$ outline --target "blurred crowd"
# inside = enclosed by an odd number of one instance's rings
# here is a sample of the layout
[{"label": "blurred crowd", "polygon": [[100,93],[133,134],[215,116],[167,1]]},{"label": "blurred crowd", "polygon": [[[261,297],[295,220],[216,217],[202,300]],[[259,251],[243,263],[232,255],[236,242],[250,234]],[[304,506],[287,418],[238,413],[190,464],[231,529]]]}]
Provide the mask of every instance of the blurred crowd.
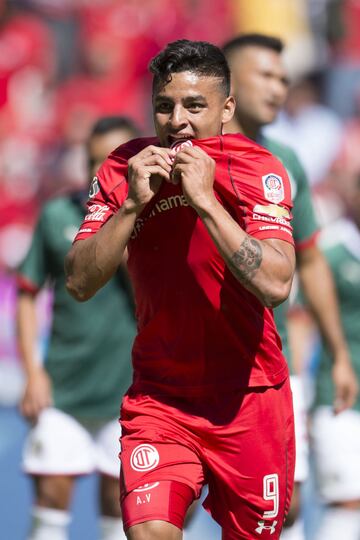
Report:
[{"label": "blurred crowd", "polygon": [[[360,0],[225,0],[0,0],[0,378],[6,381],[4,366],[17,367],[14,323],[15,288],[13,272],[28,248],[41,204],[54,195],[87,185],[85,142],[96,119],[102,115],[121,114],[133,119],[145,135],[151,134],[150,79],[147,68],[149,61],[167,42],[182,38],[211,41],[219,46],[238,33],[258,32],[281,37],[286,45],[285,59],[290,79],[289,95],[284,109],[275,123],[265,130],[268,134],[292,147],[300,158],[308,176],[319,221],[324,228],[351,211],[352,187],[360,172]],[[20,392],[21,383],[16,377],[11,379],[13,387],[0,382],[0,403],[11,403]],[[44,317],[42,333],[48,325],[46,298],[39,307]]]},{"label": "blurred crowd", "polygon": [[218,0],[212,3],[201,0],[62,0],[0,0],[0,269],[11,268],[17,264],[27,247],[32,226],[41,203],[52,195],[83,183],[85,175],[83,143],[95,118],[108,114],[127,114],[137,121],[145,134],[150,131],[151,121],[148,97],[150,89],[147,67],[149,61],[167,42],[182,37],[209,40],[217,44],[240,32],[262,32],[283,38],[287,46],[286,59],[293,86],[286,110],[274,129],[278,137],[295,146],[313,185],[326,181],[335,163],[341,163],[342,171],[358,167],[356,145],[359,136],[360,84],[360,3],[356,0],[269,0],[266,5],[260,0]]}]

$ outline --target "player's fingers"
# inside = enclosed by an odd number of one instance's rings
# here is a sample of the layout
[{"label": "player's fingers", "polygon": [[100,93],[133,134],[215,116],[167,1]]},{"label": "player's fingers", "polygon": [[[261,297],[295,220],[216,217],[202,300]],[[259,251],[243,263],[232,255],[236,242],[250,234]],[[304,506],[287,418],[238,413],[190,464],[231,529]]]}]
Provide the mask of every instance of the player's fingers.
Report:
[{"label": "player's fingers", "polygon": [[172,163],[168,163],[165,158],[161,155],[157,154],[153,154],[146,156],[143,161],[142,165],[146,166],[153,165],[158,165],[162,167],[168,172],[170,173],[172,167]]},{"label": "player's fingers", "polygon": [[195,146],[185,146],[177,153],[176,157],[180,156],[182,157],[186,155],[189,156],[193,157],[195,159],[201,159],[205,157],[206,158],[211,159],[207,153],[199,147]]},{"label": "player's fingers", "polygon": [[164,180],[169,181],[170,181],[170,172],[167,171],[162,167],[158,165],[151,165],[144,168],[144,176],[145,178],[149,178],[153,175],[157,175],[161,176]]},{"label": "player's fingers", "polygon": [[170,179],[171,183],[176,184],[174,185],[179,184],[182,178],[182,176],[186,169],[187,164],[183,163],[178,163],[173,169],[171,173]]},{"label": "player's fingers", "polygon": [[139,152],[138,156],[142,156],[147,157],[153,155],[157,155],[162,156],[169,165],[171,165],[174,155],[175,157],[175,152],[173,149],[162,147],[158,147],[154,145],[148,145],[150,146],[146,147],[143,151]]},{"label": "player's fingers", "polygon": [[350,385],[345,384],[337,388],[336,392],[333,406],[335,414],[339,414],[345,410],[352,407],[355,401],[355,395]]},{"label": "player's fingers", "polygon": [[198,156],[193,157],[195,156],[194,155],[184,152],[179,152],[176,156],[174,161],[173,166],[176,166],[178,164],[186,164],[193,163],[195,159],[198,159]]},{"label": "player's fingers", "polygon": [[36,407],[32,399],[26,397],[22,400],[20,408],[22,414],[26,419],[31,420],[36,410]]}]

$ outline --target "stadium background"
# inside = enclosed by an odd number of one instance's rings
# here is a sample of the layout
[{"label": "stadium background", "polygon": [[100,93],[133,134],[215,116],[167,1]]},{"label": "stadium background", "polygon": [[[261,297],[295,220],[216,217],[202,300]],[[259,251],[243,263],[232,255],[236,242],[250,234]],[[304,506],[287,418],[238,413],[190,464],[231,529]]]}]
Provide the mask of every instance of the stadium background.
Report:
[{"label": "stadium background", "polygon": [[[147,71],[148,62],[167,42],[181,38],[208,40],[220,45],[227,39],[241,32],[261,32],[282,37],[287,45],[286,60],[292,82],[291,96],[286,114],[272,130],[298,150],[308,173],[321,222],[326,224],[342,213],[341,196],[348,176],[360,170],[359,146],[360,134],[360,0],[0,0],[0,479],[0,538],[6,540],[23,540],[28,523],[31,495],[29,484],[19,469],[22,444],[27,428],[17,412],[17,402],[21,393],[22,379],[14,340],[14,269],[26,251],[41,202],[86,181],[84,150],[83,144],[92,123],[100,115],[118,113],[129,115],[136,120],[145,134],[151,134],[150,81]],[[80,480],[75,497],[75,517],[71,530],[73,539],[95,540],[96,512],[94,478]],[[310,484],[304,491],[306,526],[309,540],[313,534],[316,518],[313,488]],[[49,294],[44,293],[39,302],[41,329],[40,349],[45,349],[49,323]],[[203,537],[216,539],[216,534],[206,518],[200,518],[189,532],[189,540]],[[312,134],[311,140],[301,136],[301,126],[306,126]],[[333,183],[333,170],[343,174],[343,182]]]}]

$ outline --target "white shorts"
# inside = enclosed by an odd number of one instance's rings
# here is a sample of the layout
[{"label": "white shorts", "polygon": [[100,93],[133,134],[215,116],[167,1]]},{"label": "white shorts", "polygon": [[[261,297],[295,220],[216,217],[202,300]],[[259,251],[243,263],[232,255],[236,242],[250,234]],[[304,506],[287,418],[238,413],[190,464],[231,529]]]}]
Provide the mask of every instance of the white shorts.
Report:
[{"label": "white shorts", "polygon": [[307,425],[307,413],[302,378],[297,375],[292,375],[290,378],[290,383],[293,396],[294,419],[295,425],[296,456],[294,482],[304,482],[308,476],[309,468],[309,443]]},{"label": "white shorts", "polygon": [[323,406],[315,411],[312,422],[311,435],[318,488],[320,494],[327,503],[356,500],[360,499],[360,413],[353,410],[347,410],[337,415],[333,413],[332,408]]},{"label": "white shorts", "polygon": [[118,420],[104,421],[81,422],[69,415],[55,408],[49,408],[42,412],[35,426],[31,429],[26,441],[23,453],[23,468],[26,473],[36,475],[79,475],[88,474],[97,471],[106,475],[118,478],[120,471],[120,461],[118,457],[120,446],[119,440],[121,432]]}]

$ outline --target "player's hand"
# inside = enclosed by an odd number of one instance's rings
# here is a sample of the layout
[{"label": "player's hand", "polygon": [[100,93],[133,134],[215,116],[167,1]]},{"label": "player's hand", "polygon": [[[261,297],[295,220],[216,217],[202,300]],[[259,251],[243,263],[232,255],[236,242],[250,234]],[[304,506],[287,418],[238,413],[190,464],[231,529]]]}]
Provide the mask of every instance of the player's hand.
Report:
[{"label": "player's hand", "polygon": [[336,358],[334,358],[334,362],[332,374],[335,392],[333,408],[335,415],[353,406],[357,397],[359,389],[357,379],[349,358],[347,351],[338,354]]},{"label": "player's hand", "polygon": [[215,197],[213,188],[215,173],[215,161],[204,151],[198,147],[184,147],[176,156],[174,163],[172,174],[172,180],[175,184],[181,182],[183,193],[189,204],[196,210],[206,208],[208,204],[214,201]]},{"label": "player's hand", "polygon": [[44,369],[39,365],[28,377],[26,383],[24,393],[20,405],[20,410],[23,416],[28,420],[33,423],[37,421],[38,417],[42,410],[52,405],[52,394],[50,378]]},{"label": "player's hand", "polygon": [[170,174],[172,167],[175,152],[168,148],[164,148],[150,145],[128,160],[128,172],[129,190],[128,199],[132,202],[135,209],[142,209],[154,196],[158,191],[163,181],[170,181]]}]

